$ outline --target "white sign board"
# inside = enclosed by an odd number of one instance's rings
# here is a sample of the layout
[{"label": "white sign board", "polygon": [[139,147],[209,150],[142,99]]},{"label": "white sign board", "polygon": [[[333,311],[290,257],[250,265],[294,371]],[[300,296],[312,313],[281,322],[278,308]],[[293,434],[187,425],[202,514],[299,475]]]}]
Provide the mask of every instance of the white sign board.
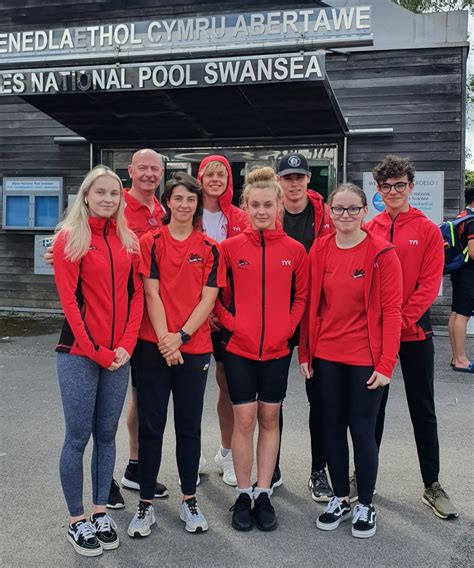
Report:
[{"label": "white sign board", "polygon": [[[443,223],[444,183],[444,171],[417,171],[415,175],[415,186],[409,200],[411,205],[420,210],[431,220],[437,224]],[[367,196],[369,208],[367,217],[367,221],[371,219],[385,209],[384,205],[380,193],[379,193],[371,172],[363,172],[363,189]]]},{"label": "white sign board", "polygon": [[46,263],[44,259],[44,255],[47,249],[52,243],[52,239],[53,235],[35,235],[34,263],[34,274],[38,274],[53,275],[54,271],[53,266]]},{"label": "white sign board", "polygon": [[25,191],[29,192],[44,191],[49,191],[60,192],[62,188],[62,178],[25,178],[19,177],[17,178],[5,178],[5,191],[9,192],[16,191]]}]

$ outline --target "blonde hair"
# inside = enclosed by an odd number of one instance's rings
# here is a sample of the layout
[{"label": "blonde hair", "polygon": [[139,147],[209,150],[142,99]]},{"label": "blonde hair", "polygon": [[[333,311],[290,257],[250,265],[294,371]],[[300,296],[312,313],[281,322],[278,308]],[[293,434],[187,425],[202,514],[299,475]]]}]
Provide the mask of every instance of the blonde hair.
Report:
[{"label": "blonde hair", "polygon": [[130,253],[139,253],[139,246],[137,237],[128,227],[124,212],[123,186],[119,176],[105,165],[98,165],[87,174],[80,187],[75,202],[67,212],[65,218],[57,225],[55,239],[60,231],[66,233],[65,257],[72,262],[76,262],[86,255],[89,249],[91,241],[91,232],[88,220],[89,212],[86,202],[92,184],[101,176],[110,176],[118,182],[120,190],[120,197],[119,206],[113,216],[116,222],[116,233],[123,246]]},{"label": "blonde hair", "polygon": [[276,174],[274,170],[270,167],[262,167],[248,172],[245,179],[245,184],[241,198],[241,207],[246,210],[250,193],[252,189],[263,188],[269,189],[274,192],[277,203],[281,203],[283,199],[283,193]]},{"label": "blonde hair", "polygon": [[214,173],[216,170],[221,169],[225,170],[226,173],[228,173],[227,169],[224,163],[220,161],[216,160],[207,163],[204,167],[200,172],[201,177],[205,175]]}]

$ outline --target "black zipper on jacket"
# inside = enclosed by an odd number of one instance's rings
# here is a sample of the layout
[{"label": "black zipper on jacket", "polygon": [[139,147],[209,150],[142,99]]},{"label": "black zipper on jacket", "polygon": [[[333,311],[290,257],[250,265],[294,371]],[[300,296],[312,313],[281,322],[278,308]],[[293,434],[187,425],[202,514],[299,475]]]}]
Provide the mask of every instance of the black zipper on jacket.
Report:
[{"label": "black zipper on jacket", "polygon": [[107,230],[109,221],[108,219],[104,227],[103,236],[109,252],[110,261],[111,269],[112,291],[112,323],[111,336],[110,349],[113,349],[114,341],[115,316],[115,277],[114,270],[113,257],[111,248],[107,239]]},{"label": "black zipper on jacket", "polygon": [[265,233],[261,232],[262,257],[262,323],[260,343],[259,350],[259,361],[262,357],[264,338],[265,332],[265,245],[264,234]]},{"label": "black zipper on jacket", "polygon": [[392,221],[390,231],[389,240],[392,244],[393,243],[394,233],[394,225],[397,218],[396,216]]}]

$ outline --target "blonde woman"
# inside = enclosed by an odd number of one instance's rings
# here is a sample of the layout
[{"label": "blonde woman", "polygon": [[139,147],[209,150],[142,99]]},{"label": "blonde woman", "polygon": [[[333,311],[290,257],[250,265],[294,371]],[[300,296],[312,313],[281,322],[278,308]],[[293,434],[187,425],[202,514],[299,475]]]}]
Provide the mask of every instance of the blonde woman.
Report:
[{"label": "blonde woman", "polygon": [[[119,543],[115,522],[105,513],[115,460],[115,432],[127,390],[130,356],[135,346],[143,310],[143,292],[141,280],[138,274],[139,260],[139,247],[137,239],[127,227],[123,211],[124,207],[122,185],[118,176],[105,166],[97,166],[84,179],[75,202],[65,219],[58,227],[53,249],[56,285],[65,315],[65,320],[57,348],[58,356],[58,375],[65,420],[65,439],[60,460],[60,478],[70,517],[67,538],[77,553],[86,556],[98,556],[105,550],[117,548]],[[92,456],[92,514],[89,520],[85,517],[83,502],[83,453],[92,433],[94,442]]]},{"label": "blonde woman", "polygon": [[[215,312],[224,327],[230,334],[224,355],[224,368],[233,409],[234,423],[232,450],[237,480],[237,501],[233,507],[232,526],[239,531],[250,531],[255,523],[259,530],[270,531],[277,527],[277,519],[270,499],[272,492],[271,485],[279,444],[279,417],[281,404],[286,395],[288,373],[291,356],[288,344],[304,312],[307,290],[308,271],[307,256],[303,245],[285,234],[278,219],[283,209],[282,192],[273,169],[266,167],[250,172],[247,176],[243,196],[243,206],[248,211],[251,225],[240,235],[224,241],[221,246],[229,278],[225,296],[231,297],[225,308],[220,302],[216,303]],[[253,439],[257,421],[259,426],[257,448],[257,484],[253,490],[250,479],[253,459]],[[255,501],[252,513],[252,497]]]}]

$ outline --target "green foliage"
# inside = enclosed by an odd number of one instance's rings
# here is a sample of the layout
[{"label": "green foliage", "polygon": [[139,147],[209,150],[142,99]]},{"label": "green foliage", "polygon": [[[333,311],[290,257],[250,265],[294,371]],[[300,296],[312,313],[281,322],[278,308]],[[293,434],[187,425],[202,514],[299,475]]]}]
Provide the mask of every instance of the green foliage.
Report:
[{"label": "green foliage", "polygon": [[413,12],[419,13],[424,12],[435,12],[453,10],[460,10],[466,8],[473,8],[474,0],[391,0],[403,7]]},{"label": "green foliage", "polygon": [[465,170],[465,186],[468,187],[474,187],[474,171],[470,170]]}]

